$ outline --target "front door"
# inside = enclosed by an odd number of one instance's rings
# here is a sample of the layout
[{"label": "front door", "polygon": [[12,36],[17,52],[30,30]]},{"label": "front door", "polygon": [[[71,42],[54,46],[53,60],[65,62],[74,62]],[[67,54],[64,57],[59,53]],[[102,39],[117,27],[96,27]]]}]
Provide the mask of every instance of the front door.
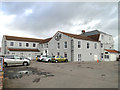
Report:
[{"label": "front door", "polygon": [[78,54],[78,61],[81,61],[81,54]]}]

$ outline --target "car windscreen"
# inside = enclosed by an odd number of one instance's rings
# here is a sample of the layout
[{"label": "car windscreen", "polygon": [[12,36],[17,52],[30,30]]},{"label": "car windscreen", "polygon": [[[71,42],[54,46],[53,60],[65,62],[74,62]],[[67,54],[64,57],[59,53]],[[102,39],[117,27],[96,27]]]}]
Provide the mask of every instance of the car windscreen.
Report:
[{"label": "car windscreen", "polygon": [[51,56],[47,56],[49,58],[53,58]]}]

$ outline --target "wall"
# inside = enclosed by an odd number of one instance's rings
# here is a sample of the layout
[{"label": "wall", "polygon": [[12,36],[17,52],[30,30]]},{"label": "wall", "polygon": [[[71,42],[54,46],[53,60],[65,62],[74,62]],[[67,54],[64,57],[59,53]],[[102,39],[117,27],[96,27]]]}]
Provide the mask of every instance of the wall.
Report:
[{"label": "wall", "polygon": [[[103,59],[101,57],[101,60],[106,60],[105,59],[104,55],[105,57],[104,50],[105,49],[114,49],[114,41],[112,35],[108,35],[108,34],[101,33],[99,38],[99,42],[100,40],[102,44],[103,42],[103,49],[102,47],[100,51],[101,51],[102,54],[103,52]],[[102,37],[103,34],[103,39]]]},{"label": "wall", "polygon": [[[58,41],[55,40],[55,34],[54,36],[49,42],[49,48],[48,46],[49,55],[53,56],[51,55],[57,55],[57,52],[59,52],[61,56],[64,56],[64,52],[68,53],[67,54],[67,57],[68,61],[71,61],[71,38],[66,35],[65,35],[61,33],[60,33],[61,35],[61,39]],[[64,48],[64,42],[67,41],[67,48]],[[58,47],[57,43],[60,43],[60,49],[58,49]],[[59,33],[58,31],[56,34]]]},{"label": "wall", "polygon": [[[98,58],[96,58],[100,60],[100,42],[87,41],[87,40],[74,39],[74,61],[78,61],[78,54],[81,54],[81,61],[94,61],[94,55],[97,55]],[[78,41],[81,41],[81,48],[78,48]],[[89,42],[89,49],[87,49],[87,42]],[[95,50],[94,44],[97,43],[97,47]]]},{"label": "wall", "polygon": [[[39,53],[41,52],[29,52],[21,51],[23,52],[19,51],[10,51],[6,48],[11,48],[24,49],[40,49],[38,48],[39,46],[38,47],[39,43],[37,42],[30,42],[20,41],[6,40],[5,37],[3,37],[2,42],[2,52],[3,56],[5,54],[20,55],[19,56],[31,57],[31,59],[35,59],[36,56],[41,54]],[[14,42],[14,46],[10,46],[10,42]],[[29,43],[29,47],[26,47],[26,43]],[[37,46],[33,47],[33,43],[37,44],[35,45]],[[22,43],[22,46],[19,46],[19,43]],[[6,45],[5,47],[5,43],[6,41]],[[8,54],[8,52],[9,52],[9,53]]]},{"label": "wall", "polygon": [[[38,44],[40,43],[32,42],[19,41],[7,40],[7,47],[10,48],[21,48],[30,49],[28,48],[33,49],[37,49],[38,48]],[[10,46],[10,42],[14,42],[14,46]],[[29,47],[26,47],[26,43],[29,43]],[[36,45],[36,47],[33,47],[33,43],[37,44]],[[19,43],[22,43],[22,46],[19,46]]]}]

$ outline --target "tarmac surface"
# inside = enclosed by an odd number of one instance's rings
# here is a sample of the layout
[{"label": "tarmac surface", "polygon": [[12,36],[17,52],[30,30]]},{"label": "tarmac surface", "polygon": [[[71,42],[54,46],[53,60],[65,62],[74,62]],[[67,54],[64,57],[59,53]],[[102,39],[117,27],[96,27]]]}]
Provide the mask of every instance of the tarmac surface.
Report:
[{"label": "tarmac surface", "polygon": [[4,71],[4,80],[3,85],[4,83],[4,88],[118,88],[118,63],[117,61],[113,62],[76,62],[58,63],[47,63],[32,61],[30,66],[10,66],[5,68]]}]

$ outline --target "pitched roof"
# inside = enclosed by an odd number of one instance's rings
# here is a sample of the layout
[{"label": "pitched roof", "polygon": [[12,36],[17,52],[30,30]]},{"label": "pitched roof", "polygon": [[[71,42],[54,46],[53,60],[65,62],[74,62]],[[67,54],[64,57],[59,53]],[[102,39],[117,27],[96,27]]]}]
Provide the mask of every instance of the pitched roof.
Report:
[{"label": "pitched roof", "polygon": [[3,36],[7,39],[5,40],[10,40],[21,41],[34,42],[39,42],[43,40],[43,39],[30,38],[25,37],[21,37],[11,36],[5,35]]},{"label": "pitched roof", "polygon": [[24,49],[12,48],[8,48],[9,51],[21,51],[34,52],[41,52],[37,49]]},{"label": "pitched roof", "polygon": [[111,53],[120,53],[119,51],[115,50],[104,49],[107,51]]},{"label": "pitched roof", "polygon": [[39,41],[41,42],[39,43],[45,43],[49,42],[52,38],[53,37],[49,38]]},{"label": "pitched roof", "polygon": [[59,32],[68,36],[71,37],[78,39],[86,40],[93,41],[97,41],[93,39],[86,36],[76,35],[78,34],[72,34],[64,32],[58,31]]},{"label": "pitched roof", "polygon": [[94,34],[96,35],[87,36],[90,38],[94,39],[95,41],[99,41],[99,38],[100,34]]},{"label": "pitched roof", "polygon": [[104,34],[111,35],[98,30],[93,30],[91,31],[85,32],[84,34],[80,34],[80,35],[85,36],[89,36],[99,34],[103,33]]}]

